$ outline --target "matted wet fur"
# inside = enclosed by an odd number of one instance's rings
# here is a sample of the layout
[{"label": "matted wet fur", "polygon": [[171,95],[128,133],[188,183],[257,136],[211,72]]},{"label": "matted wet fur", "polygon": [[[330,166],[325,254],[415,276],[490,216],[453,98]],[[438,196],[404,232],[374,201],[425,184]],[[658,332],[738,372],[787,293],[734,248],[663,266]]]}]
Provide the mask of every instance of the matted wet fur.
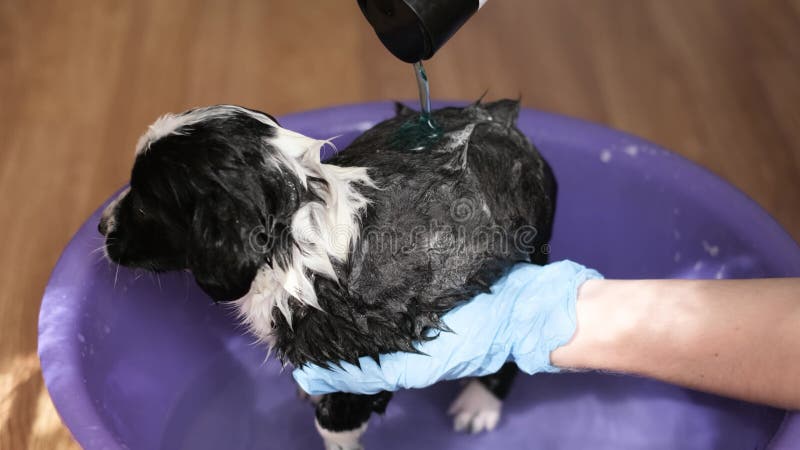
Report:
[{"label": "matted wet fur", "polygon": [[374,126],[326,163],[347,167],[365,167],[378,189],[360,188],[370,202],[361,217],[362,237],[355,241],[348,261],[334,265],[339,281],[317,276],[315,287],[322,311],[309,307],[293,309],[292,328],[281,315],[276,317],[275,347],[279,355],[298,365],[308,361],[323,365],[331,361],[344,360],[355,364],[360,356],[396,351],[414,351],[413,342],[425,339],[429,330],[439,328],[441,315],[487,288],[510,266],[545,250],[550,237],[555,197],[555,182],[546,164],[528,140],[515,126],[519,103],[507,100],[484,105],[477,104],[464,108],[446,108],[434,112],[433,117],[443,136],[429,147],[413,151],[396,144],[398,131],[408,120],[415,120],[419,114],[398,105],[398,116]]}]

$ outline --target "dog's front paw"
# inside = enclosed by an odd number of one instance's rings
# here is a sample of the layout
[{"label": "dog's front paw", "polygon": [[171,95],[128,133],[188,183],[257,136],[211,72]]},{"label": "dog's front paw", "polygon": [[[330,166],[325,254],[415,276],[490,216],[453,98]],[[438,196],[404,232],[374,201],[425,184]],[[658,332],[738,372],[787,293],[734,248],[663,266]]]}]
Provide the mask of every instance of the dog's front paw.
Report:
[{"label": "dog's front paw", "polygon": [[502,401],[497,398],[475,378],[469,382],[449,408],[448,413],[454,416],[454,430],[459,431],[466,431],[472,433],[476,433],[493,430],[497,425],[501,417]]},{"label": "dog's front paw", "polygon": [[360,438],[366,430],[367,426],[366,422],[356,429],[344,431],[333,431],[322,428],[317,421],[316,426],[324,442],[325,450],[362,450],[364,449],[360,442]]},{"label": "dog's front paw", "polygon": [[359,443],[355,443],[354,446],[343,446],[339,443],[325,440],[324,442],[325,450],[364,450],[364,447]]}]

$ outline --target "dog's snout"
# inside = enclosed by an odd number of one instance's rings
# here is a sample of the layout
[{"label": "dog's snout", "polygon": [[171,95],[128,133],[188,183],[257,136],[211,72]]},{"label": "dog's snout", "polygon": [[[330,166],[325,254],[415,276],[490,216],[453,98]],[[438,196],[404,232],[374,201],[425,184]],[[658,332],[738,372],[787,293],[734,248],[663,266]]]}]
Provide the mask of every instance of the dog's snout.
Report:
[{"label": "dog's snout", "polygon": [[113,201],[108,204],[102,213],[98,226],[98,232],[104,236],[107,236],[115,230],[116,222],[115,216],[117,208],[121,200],[127,195],[131,188],[127,188],[118,195]]},{"label": "dog's snout", "polygon": [[98,225],[98,232],[104,236],[107,236],[109,232],[109,221],[107,217],[102,217],[99,222]]},{"label": "dog's snout", "polygon": [[104,210],[101,216],[100,220],[98,224],[98,230],[103,236],[107,236],[114,231],[115,225],[115,218],[114,218],[116,203],[112,203]]}]

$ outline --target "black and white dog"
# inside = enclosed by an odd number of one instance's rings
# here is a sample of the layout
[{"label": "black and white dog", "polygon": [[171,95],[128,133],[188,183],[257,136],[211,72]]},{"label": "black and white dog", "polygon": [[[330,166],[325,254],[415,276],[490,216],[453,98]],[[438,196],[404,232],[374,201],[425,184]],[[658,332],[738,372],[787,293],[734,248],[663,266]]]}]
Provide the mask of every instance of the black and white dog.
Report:
[{"label": "black and white dog", "polygon": [[[99,225],[109,258],[119,264],[156,271],[189,269],[202,289],[215,301],[230,302],[253,334],[273,348],[281,360],[298,366],[309,362],[324,365],[341,360],[357,363],[359,357],[397,351],[414,351],[413,345],[441,327],[440,316],[490,286],[508,268],[519,260],[545,264],[557,189],[550,168],[516,125],[519,102],[502,101],[434,111],[433,119],[440,128],[438,138],[408,139],[402,135],[419,115],[399,104],[396,116],[368,130],[343,151],[322,164],[319,155],[324,142],[284,129],[268,114],[231,105],[202,108],[159,118],[140,139],[129,188],[107,207]],[[371,412],[383,413],[392,394],[385,392],[372,395],[336,393],[323,396],[316,404],[316,422],[328,449],[356,449]],[[471,381],[451,408],[456,428],[475,432],[496,427],[502,402],[518,369],[509,362],[499,373]]]}]

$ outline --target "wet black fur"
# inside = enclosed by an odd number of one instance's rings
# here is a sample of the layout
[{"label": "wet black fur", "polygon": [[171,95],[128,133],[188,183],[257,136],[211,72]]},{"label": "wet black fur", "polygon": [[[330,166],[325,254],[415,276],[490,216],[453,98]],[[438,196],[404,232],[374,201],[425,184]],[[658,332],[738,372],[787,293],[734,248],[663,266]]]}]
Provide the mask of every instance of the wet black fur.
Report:
[{"label": "wet black fur", "polygon": [[317,421],[323,428],[332,431],[347,431],[357,428],[368,420],[373,412],[380,414],[384,413],[393,394],[383,391],[376,394],[366,395],[343,393],[335,393],[324,395],[316,405],[315,414]]},{"label": "wet black fur", "polygon": [[[339,282],[317,277],[315,285],[324,312],[309,308],[299,309],[295,314],[292,328],[276,314],[276,346],[282,356],[294,364],[309,362],[320,364],[341,360],[357,363],[358,357],[394,351],[414,351],[412,344],[427,337],[429,331],[441,328],[439,318],[449,310],[487,288],[511,265],[541,253],[550,236],[555,197],[555,182],[548,166],[528,140],[515,126],[519,103],[507,100],[484,105],[478,104],[465,108],[445,108],[434,113],[434,119],[444,133],[460,130],[470,123],[476,125],[467,145],[451,150],[445,149],[448,138],[443,138],[429,148],[416,151],[396,146],[398,130],[409,120],[416,120],[417,114],[400,106],[397,117],[381,123],[366,132],[327,163],[342,166],[365,166],[380,189],[363,191],[372,201],[362,220],[364,236],[356,245],[347,264],[337,267]],[[489,239],[476,239],[478,245],[469,245],[463,238],[481,229],[499,231]],[[482,200],[487,204],[491,219],[482,212]],[[389,251],[377,251],[387,248],[387,235],[393,242]],[[465,217],[459,217],[459,206],[467,209]]]}]

